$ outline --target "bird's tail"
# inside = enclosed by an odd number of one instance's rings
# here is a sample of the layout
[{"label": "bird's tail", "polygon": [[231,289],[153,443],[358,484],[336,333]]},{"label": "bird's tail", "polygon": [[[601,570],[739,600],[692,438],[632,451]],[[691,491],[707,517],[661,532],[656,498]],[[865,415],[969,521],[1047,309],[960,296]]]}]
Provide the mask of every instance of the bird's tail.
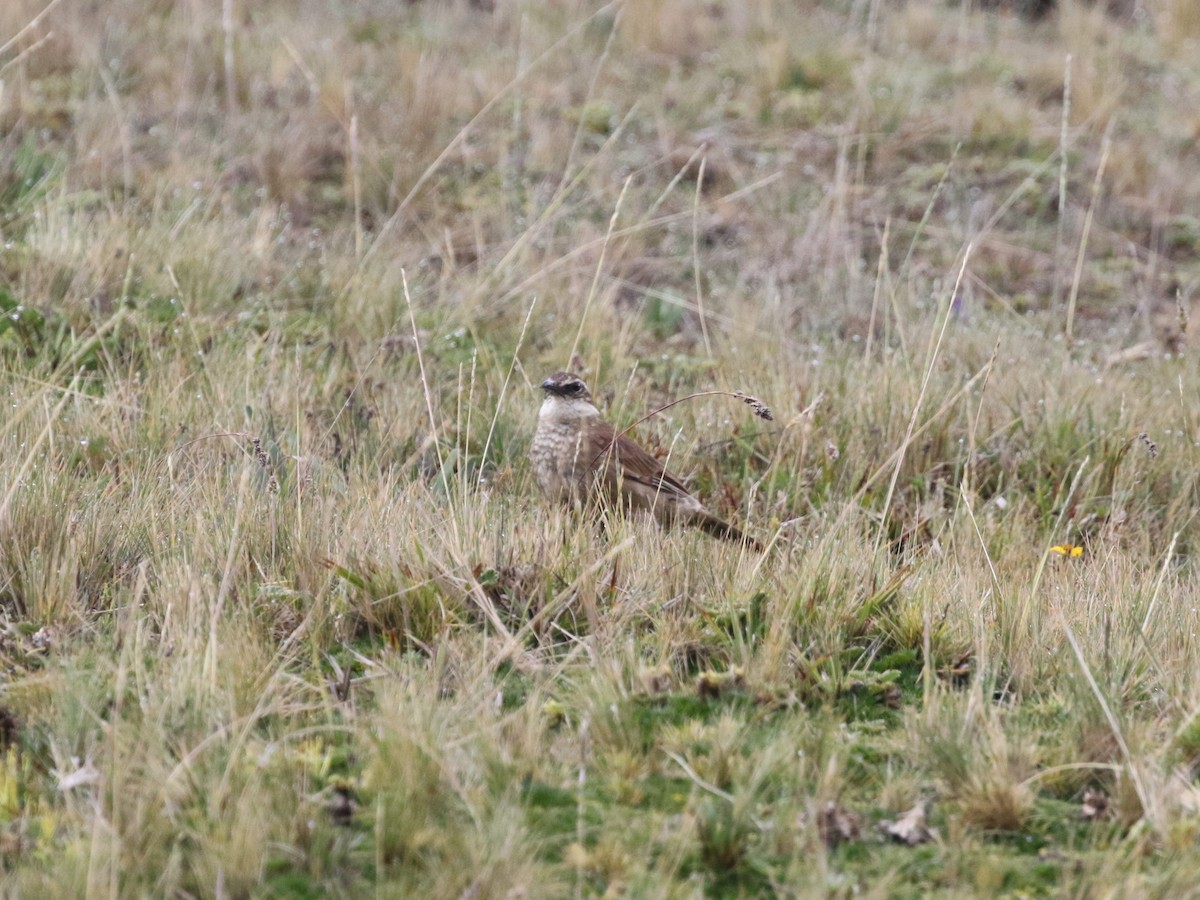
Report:
[{"label": "bird's tail", "polygon": [[736,527],[706,512],[701,512],[693,519],[693,523],[701,530],[714,537],[736,543],[740,543],[755,552],[761,553],[764,549],[762,544]]}]

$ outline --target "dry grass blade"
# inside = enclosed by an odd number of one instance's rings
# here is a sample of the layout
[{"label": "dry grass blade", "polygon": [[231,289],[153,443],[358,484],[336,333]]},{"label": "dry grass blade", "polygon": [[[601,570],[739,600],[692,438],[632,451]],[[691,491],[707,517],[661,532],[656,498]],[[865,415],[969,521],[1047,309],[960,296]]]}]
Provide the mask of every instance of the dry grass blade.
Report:
[{"label": "dry grass blade", "polygon": [[[876,550],[881,546],[885,535],[887,522],[903,462],[914,437],[914,432],[932,375],[942,347],[946,332],[970,257],[972,248],[969,244],[964,250],[961,264],[952,291],[948,294],[936,333],[931,333],[931,344],[924,376],[922,380],[917,399],[913,406],[904,438],[895,456],[895,465],[880,515],[880,523],[876,538]],[[990,371],[990,364],[984,371]]]}]

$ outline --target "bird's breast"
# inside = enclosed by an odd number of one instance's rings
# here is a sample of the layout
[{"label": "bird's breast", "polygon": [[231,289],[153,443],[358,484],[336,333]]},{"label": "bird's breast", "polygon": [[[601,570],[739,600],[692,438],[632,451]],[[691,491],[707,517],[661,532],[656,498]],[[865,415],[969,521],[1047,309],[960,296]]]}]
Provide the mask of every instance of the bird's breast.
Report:
[{"label": "bird's breast", "polygon": [[587,488],[587,473],[590,460],[585,458],[585,453],[582,443],[582,431],[578,424],[573,425],[541,418],[530,449],[530,457],[535,477],[542,491],[549,496],[565,500],[581,499]]}]

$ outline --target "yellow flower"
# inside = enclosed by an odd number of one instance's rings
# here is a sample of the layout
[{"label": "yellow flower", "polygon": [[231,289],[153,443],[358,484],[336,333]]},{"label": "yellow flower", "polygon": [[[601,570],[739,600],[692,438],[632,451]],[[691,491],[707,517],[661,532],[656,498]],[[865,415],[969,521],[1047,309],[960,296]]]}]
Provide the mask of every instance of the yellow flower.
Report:
[{"label": "yellow flower", "polygon": [[1083,547],[1070,544],[1051,546],[1050,551],[1064,556],[1073,557],[1080,557],[1083,553]]}]

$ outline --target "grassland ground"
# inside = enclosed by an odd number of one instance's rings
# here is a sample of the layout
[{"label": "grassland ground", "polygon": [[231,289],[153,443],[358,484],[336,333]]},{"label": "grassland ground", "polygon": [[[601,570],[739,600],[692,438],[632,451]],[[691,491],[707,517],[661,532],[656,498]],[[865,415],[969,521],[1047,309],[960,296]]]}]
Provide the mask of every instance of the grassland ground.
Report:
[{"label": "grassland ground", "polygon": [[[1200,572],[1196,564],[1200,415],[1194,302],[1200,280],[1200,15],[1193,0],[1065,1],[1035,20],[1011,6],[930,0],[523,2],[7,0],[0,9],[0,896],[194,897],[1193,896],[1200,878]],[[606,415],[622,426],[691,391],[747,391],[772,407],[772,423],[718,394],[670,407],[635,429],[712,508],[770,546],[762,553],[614,515],[602,522],[540,502],[525,459],[544,375],[567,366],[585,375]]]}]

